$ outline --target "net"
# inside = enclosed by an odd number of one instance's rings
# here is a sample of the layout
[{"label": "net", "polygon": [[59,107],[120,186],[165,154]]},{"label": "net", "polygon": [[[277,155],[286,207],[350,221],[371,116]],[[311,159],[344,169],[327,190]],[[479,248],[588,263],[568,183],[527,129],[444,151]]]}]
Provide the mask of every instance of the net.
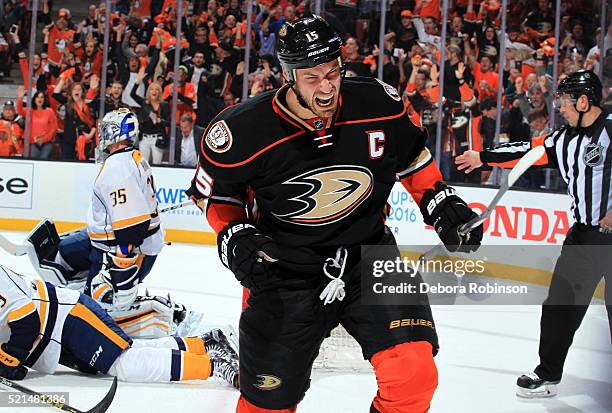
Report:
[{"label": "net", "polygon": [[320,370],[333,370],[368,371],[372,370],[370,363],[364,359],[359,344],[348,333],[341,325],[332,331],[330,336],[323,343],[320,350],[319,355],[315,361],[313,368]]}]

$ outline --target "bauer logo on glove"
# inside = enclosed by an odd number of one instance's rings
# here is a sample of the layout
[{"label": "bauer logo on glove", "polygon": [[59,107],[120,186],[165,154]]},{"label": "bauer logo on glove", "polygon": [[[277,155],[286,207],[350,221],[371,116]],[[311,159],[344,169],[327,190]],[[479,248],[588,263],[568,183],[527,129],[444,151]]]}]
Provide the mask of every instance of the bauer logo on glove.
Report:
[{"label": "bauer logo on glove", "polygon": [[454,188],[448,186],[441,182],[437,182],[434,189],[427,190],[422,198],[421,209],[425,223],[433,226],[436,232],[444,244],[448,251],[455,252],[455,251],[468,252],[474,251],[479,247],[483,233],[482,224],[473,229],[464,236],[459,233],[459,228],[477,215],[457,194]]}]

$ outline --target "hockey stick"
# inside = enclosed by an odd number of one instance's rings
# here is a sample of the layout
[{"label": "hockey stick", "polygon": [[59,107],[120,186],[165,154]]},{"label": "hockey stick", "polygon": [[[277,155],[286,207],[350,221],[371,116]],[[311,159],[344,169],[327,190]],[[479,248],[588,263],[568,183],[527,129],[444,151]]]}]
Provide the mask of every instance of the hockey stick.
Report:
[{"label": "hockey stick", "polygon": [[115,376],[111,386],[104,398],[95,406],[91,409],[86,411],[79,410],[63,403],[53,400],[53,396],[42,394],[19,384],[15,382],[2,377],[0,377],[0,384],[21,392],[35,397],[47,405],[58,409],[65,412],[76,413],[103,413],[107,411],[113,401],[117,387],[117,379]]},{"label": "hockey stick", "polygon": [[[458,234],[462,237],[469,233],[473,229],[482,223],[490,216],[501,199],[505,194],[527,170],[537,162],[545,154],[545,148],[542,146],[536,146],[527,152],[512,169],[509,173],[503,173],[502,182],[500,187],[496,194],[484,212],[461,226],[458,230]],[[444,244],[441,243],[421,255],[420,260],[428,260],[440,252],[444,252]]]}]

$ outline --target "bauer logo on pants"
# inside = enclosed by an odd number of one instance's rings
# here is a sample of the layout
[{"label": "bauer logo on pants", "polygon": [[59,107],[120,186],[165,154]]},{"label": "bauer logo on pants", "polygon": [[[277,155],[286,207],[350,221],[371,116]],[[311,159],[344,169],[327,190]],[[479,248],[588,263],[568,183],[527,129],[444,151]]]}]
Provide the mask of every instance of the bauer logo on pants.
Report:
[{"label": "bauer logo on pants", "polygon": [[7,208],[32,209],[32,190],[34,163],[18,162],[4,161],[0,163],[0,207]]},{"label": "bauer logo on pants", "polygon": [[213,151],[218,153],[222,153],[226,151],[231,148],[232,142],[232,135],[225,121],[221,120],[212,125],[206,135],[205,140],[208,147]]},{"label": "bauer logo on pants", "polygon": [[281,379],[275,376],[271,375],[257,375],[259,382],[256,384],[254,384],[255,387],[261,390],[267,391],[274,390],[280,387],[282,383]]}]

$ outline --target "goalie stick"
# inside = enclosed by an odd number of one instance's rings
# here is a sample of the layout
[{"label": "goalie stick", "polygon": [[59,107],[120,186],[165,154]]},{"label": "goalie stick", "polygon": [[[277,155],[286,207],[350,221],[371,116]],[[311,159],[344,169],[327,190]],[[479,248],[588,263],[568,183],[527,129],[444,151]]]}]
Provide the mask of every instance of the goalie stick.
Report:
[{"label": "goalie stick", "polygon": [[107,411],[113,401],[117,387],[117,379],[115,376],[113,379],[112,385],[102,400],[95,406],[91,409],[86,411],[82,411],[63,403],[53,401],[51,396],[46,395],[35,391],[28,388],[15,382],[0,376],[0,384],[26,394],[36,397],[47,405],[58,409],[65,412],[76,413],[103,413]]},{"label": "goalie stick", "polygon": [[[485,211],[481,214],[459,227],[458,232],[461,237],[464,236],[487,219],[491,214],[501,199],[509,189],[517,182],[519,178],[545,154],[545,148],[542,146],[536,146],[527,152],[512,169],[509,173],[504,173],[503,176],[501,186]],[[444,251],[444,244],[440,243],[420,256],[420,260],[428,260],[437,254]]]},{"label": "goalie stick", "polygon": [[[6,251],[11,255],[20,256],[28,254],[28,250],[32,247],[28,245],[18,244],[13,243],[1,234],[0,235],[0,248]],[[184,207],[193,203],[189,200],[179,204],[177,204],[161,209],[158,213],[164,213]],[[82,227],[72,231],[70,231],[60,234],[61,238],[75,234],[87,227]]]}]

